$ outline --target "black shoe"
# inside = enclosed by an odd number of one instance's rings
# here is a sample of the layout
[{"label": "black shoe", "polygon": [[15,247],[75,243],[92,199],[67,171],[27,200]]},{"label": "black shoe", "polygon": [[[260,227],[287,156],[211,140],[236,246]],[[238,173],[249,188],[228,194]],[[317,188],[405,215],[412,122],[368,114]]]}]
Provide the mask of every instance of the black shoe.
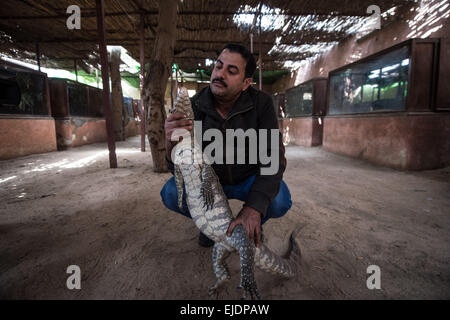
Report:
[{"label": "black shoe", "polygon": [[198,244],[201,246],[206,248],[211,247],[214,245],[214,241],[210,239],[205,235],[201,232],[200,232],[198,240]]}]

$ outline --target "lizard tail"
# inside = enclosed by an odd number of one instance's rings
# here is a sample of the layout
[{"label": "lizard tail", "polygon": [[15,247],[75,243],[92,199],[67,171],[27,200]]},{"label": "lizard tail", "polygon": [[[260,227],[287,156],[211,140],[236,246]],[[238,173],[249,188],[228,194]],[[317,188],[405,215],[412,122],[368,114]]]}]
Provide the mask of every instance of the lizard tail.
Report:
[{"label": "lizard tail", "polygon": [[274,274],[281,275],[287,277],[296,277],[299,267],[301,256],[300,248],[295,238],[301,228],[296,228],[291,234],[289,243],[289,247],[288,251],[284,257],[281,257],[272,252],[269,248],[262,244],[256,249],[255,256],[255,263],[258,267],[264,271]]}]

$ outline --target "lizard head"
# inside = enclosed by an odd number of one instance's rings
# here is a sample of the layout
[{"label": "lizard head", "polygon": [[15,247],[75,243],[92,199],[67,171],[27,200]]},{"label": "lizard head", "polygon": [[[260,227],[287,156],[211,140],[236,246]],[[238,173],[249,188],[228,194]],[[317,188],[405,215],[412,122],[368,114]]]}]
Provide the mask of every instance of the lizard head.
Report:
[{"label": "lizard head", "polygon": [[186,119],[190,120],[194,120],[194,114],[192,108],[191,101],[190,101],[187,89],[185,87],[181,87],[177,96],[174,106],[174,108],[170,110],[170,113],[178,112],[182,113],[186,115]]}]

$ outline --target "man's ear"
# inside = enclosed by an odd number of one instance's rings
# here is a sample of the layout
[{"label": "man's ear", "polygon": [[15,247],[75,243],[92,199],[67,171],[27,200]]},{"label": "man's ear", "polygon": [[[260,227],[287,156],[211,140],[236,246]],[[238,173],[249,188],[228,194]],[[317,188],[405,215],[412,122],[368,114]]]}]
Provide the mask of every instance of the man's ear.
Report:
[{"label": "man's ear", "polygon": [[245,78],[244,81],[244,86],[242,90],[243,91],[244,91],[250,86],[252,82],[252,78],[250,76],[249,78]]}]

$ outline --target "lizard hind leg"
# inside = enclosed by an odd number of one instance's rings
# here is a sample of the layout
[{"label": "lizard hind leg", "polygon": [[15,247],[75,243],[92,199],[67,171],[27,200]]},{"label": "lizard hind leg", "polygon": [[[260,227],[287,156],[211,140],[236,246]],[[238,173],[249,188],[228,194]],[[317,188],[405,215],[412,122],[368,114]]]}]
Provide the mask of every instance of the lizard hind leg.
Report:
[{"label": "lizard hind leg", "polygon": [[253,301],[255,298],[259,300],[262,298],[259,294],[254,276],[254,267],[253,269],[254,253],[252,248],[243,247],[239,250],[240,260],[241,274],[241,278],[240,287],[244,289],[244,291],[242,299],[244,300],[247,298],[247,294],[250,294],[250,297]]},{"label": "lizard hind leg", "polygon": [[254,259],[255,251],[254,246],[249,239],[246,229],[242,225],[238,225],[234,230],[231,238],[233,245],[238,251],[240,257],[241,279],[239,288],[243,288],[244,292],[242,298],[244,301],[249,293],[251,299],[261,299],[254,276]]},{"label": "lizard hind leg", "polygon": [[218,295],[220,289],[230,278],[229,272],[227,266],[225,262],[230,255],[230,251],[219,243],[215,243],[212,253],[213,268],[216,276],[216,282],[209,290],[209,295],[211,296],[215,294]]}]

